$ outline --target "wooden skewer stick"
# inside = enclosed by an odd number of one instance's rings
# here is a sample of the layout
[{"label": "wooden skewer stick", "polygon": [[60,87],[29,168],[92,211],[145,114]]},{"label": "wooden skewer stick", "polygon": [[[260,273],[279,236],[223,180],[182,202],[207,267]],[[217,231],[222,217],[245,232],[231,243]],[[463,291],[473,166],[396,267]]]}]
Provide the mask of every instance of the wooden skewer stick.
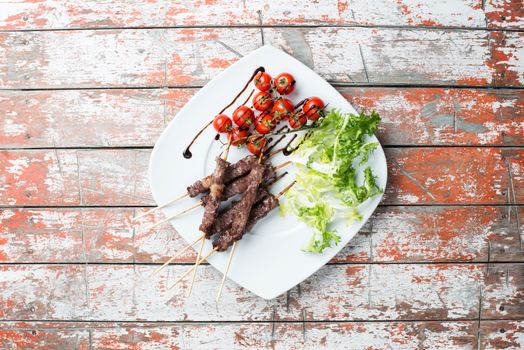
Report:
[{"label": "wooden skewer stick", "polygon": [[270,158],[286,149],[288,147],[282,147],[278,149],[271,152],[267,155],[267,158]]},{"label": "wooden skewer stick", "polygon": [[296,181],[295,179],[294,181],[287,186],[274,197],[277,199],[277,200],[294,185],[295,185]]},{"label": "wooden skewer stick", "polygon": [[207,259],[218,250],[215,247],[213,250],[204,257],[196,262],[197,263],[190,268],[185,271],[183,275],[178,278],[172,286],[167,289],[169,290],[175,287],[179,282],[183,280],[185,276],[186,276],[205,260]]},{"label": "wooden skewer stick", "polygon": [[144,229],[144,232],[146,232],[160,225],[173,219],[190,211],[202,205],[201,202],[199,202],[194,205],[179,212],[156,223]]},{"label": "wooden skewer stick", "polygon": [[180,195],[173,199],[163,204],[153,208],[133,218],[136,220],[148,215],[153,212],[157,210],[161,209],[175,202],[188,196],[188,193],[183,193],[185,194]]},{"label": "wooden skewer stick", "polygon": [[219,299],[220,299],[225,282],[226,279],[230,268],[234,252],[238,241],[235,241],[233,244],[228,260],[227,266],[226,267],[226,271],[224,272],[222,280],[216,297],[216,301],[218,304]]},{"label": "wooden skewer stick", "polygon": [[[205,243],[205,238],[201,243],[195,263],[195,268],[194,268],[192,276],[190,285],[187,293],[187,297],[191,296],[192,289],[196,278],[197,270],[197,262],[200,260]],[[223,158],[225,160],[227,160],[228,154],[232,143],[232,139],[230,139],[226,148]],[[203,234],[203,237],[205,237],[205,234]]]},{"label": "wooden skewer stick", "polygon": [[275,167],[274,166],[274,170],[277,170],[285,167],[293,163],[291,162],[293,161],[287,161],[283,163]]},{"label": "wooden skewer stick", "polygon": [[204,234],[197,239],[178,252],[168,260],[161,266],[154,271],[150,276],[151,277],[155,276],[157,274],[164,268],[168,265],[175,259],[181,255],[191,247],[197,243],[204,238]]}]

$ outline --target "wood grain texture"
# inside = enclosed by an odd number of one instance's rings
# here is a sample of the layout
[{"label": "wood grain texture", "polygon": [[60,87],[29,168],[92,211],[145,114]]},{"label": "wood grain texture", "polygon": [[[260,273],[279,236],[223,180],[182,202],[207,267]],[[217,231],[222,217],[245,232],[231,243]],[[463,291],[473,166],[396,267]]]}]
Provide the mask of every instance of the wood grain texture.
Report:
[{"label": "wood grain texture", "polygon": [[[393,348],[412,350],[429,348],[442,350],[477,349],[476,334],[478,327],[476,322],[467,321],[457,322],[426,322],[325,323],[318,322],[298,323],[278,323],[273,326],[267,323],[218,324],[197,324],[113,323],[105,322],[87,323],[1,322],[0,339],[10,336],[15,338],[10,343],[4,339],[5,344],[39,344],[39,340],[48,337],[64,340],[55,344],[65,346],[71,344],[66,340],[72,334],[77,336],[79,349],[93,348],[116,349],[207,349],[277,349],[295,350],[312,349],[333,349],[360,350],[368,346],[378,350],[384,350]],[[32,338],[21,340],[30,333]],[[90,339],[86,337],[87,331],[91,335]]]},{"label": "wood grain texture", "polygon": [[[180,89],[70,90],[24,91],[0,91],[0,109],[5,111],[5,118],[0,118],[0,147],[6,148],[45,147],[105,147],[152,146],[166,126],[198,89]],[[358,88],[338,87],[340,91],[357,110],[368,112],[376,109],[383,119],[377,135],[383,145],[524,145],[524,92],[515,90],[492,90],[425,88]],[[80,124],[84,132],[77,132]]]},{"label": "wood grain texture", "polygon": [[518,0],[487,0],[484,5],[474,0],[452,0],[436,3],[419,0],[401,0],[384,2],[379,0],[367,1],[323,1],[312,4],[303,1],[295,0],[284,3],[277,3],[266,0],[244,1],[194,1],[190,2],[161,0],[144,3],[119,1],[108,3],[94,1],[66,4],[59,1],[36,2],[27,0],[22,1],[4,3],[0,12],[0,29],[11,30],[132,27],[232,25],[334,25],[423,26],[447,26],[471,28],[522,28],[524,24],[524,15],[522,11],[522,3]]},{"label": "wood grain texture", "polygon": [[[244,1],[197,1],[191,2],[162,0],[144,3],[119,1],[104,3],[92,1],[70,4],[65,4],[58,1],[37,2],[29,1],[12,2],[4,5],[0,22],[0,29],[38,29],[89,28],[160,26],[225,25],[271,25],[275,24],[296,25],[340,24],[386,25],[431,26],[455,26],[480,28],[485,27],[485,15],[491,11],[510,11],[518,4],[510,5],[493,4],[484,11],[478,2],[471,0],[466,1],[448,0],[439,4],[416,0],[408,0],[385,2],[377,1],[322,1],[314,4],[295,0],[284,3],[277,3],[266,0]],[[518,25],[519,18],[509,17],[504,20],[494,12],[492,18],[495,23],[501,25],[505,23]]]},{"label": "wood grain texture", "polygon": [[524,264],[505,264],[503,265],[490,266],[487,272],[487,283],[482,293],[483,299],[483,305],[482,316],[489,318],[524,318]]},{"label": "wood grain texture", "polygon": [[[111,208],[51,208],[47,209],[0,209],[0,263],[161,263],[185,247],[186,243],[169,224],[148,232],[142,232],[132,227],[146,227],[164,217],[160,214],[152,215],[137,222],[132,221],[133,216],[145,209]],[[380,207],[366,225],[332,261],[338,263],[419,262],[478,261],[524,261],[524,250],[517,229],[517,222],[514,209],[499,207]],[[189,250],[173,262],[178,263],[191,263],[196,259],[196,252]],[[524,207],[518,210],[519,220],[524,217]]]},{"label": "wood grain texture", "polygon": [[496,349],[517,350],[524,348],[524,321],[493,321],[491,322],[481,322],[480,333],[480,350]]},{"label": "wood grain texture", "polygon": [[0,297],[0,320],[102,320],[135,321],[139,320],[158,321],[270,321],[274,316],[276,320],[341,320],[418,320],[473,319],[479,315],[480,291],[486,284],[486,264],[425,264],[327,265],[290,292],[270,301],[263,300],[230,281],[226,283],[219,307],[215,303],[215,293],[223,276],[209,265],[201,266],[195,286],[198,292],[186,299],[185,292],[189,284],[187,279],[171,290],[166,290],[188,266],[172,265],[157,276],[147,279],[157,266],[123,265],[4,265],[0,266],[0,286],[3,292]]},{"label": "wood grain texture", "polygon": [[489,0],[485,2],[485,10],[488,27],[495,28],[507,28],[520,29],[524,27],[524,7],[521,0]]},{"label": "wood grain texture", "polygon": [[[131,149],[125,150],[56,150],[21,150],[0,152],[0,167],[6,171],[1,174],[0,201],[1,205],[39,205],[43,206],[56,205],[76,206],[81,205],[140,205],[153,204],[147,180],[147,170],[150,150]],[[386,150],[389,171],[388,184],[383,202],[389,204],[522,204],[524,200],[524,153],[523,149],[469,148],[391,148]]]},{"label": "wood grain texture", "polygon": [[[233,28],[229,29],[192,29],[100,30],[49,32],[13,32],[0,34],[0,87],[9,89],[32,88],[66,88],[144,86],[182,86],[203,84],[243,56],[261,45],[261,34],[258,28]],[[407,84],[507,86],[522,86],[524,79],[524,61],[520,60],[524,33],[510,32],[419,30],[326,27],[320,28],[263,28],[264,41],[287,51],[330,81],[342,83],[377,84]]]}]

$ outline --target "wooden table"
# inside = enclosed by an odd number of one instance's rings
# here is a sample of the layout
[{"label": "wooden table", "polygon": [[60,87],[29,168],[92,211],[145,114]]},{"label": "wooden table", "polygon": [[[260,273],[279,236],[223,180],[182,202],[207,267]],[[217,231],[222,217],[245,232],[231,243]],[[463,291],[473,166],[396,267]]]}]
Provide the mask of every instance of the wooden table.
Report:
[{"label": "wooden table", "polygon": [[[75,4],[57,1],[3,1],[0,7],[0,261],[0,348],[161,349],[524,349],[524,9],[522,0],[392,0],[320,1],[315,5],[306,1],[290,0],[281,5],[267,0],[157,1],[140,2],[84,0]],[[130,229],[132,216],[154,205],[147,182],[148,157],[155,140],[181,107],[205,83],[248,52],[268,43],[287,51],[330,81],[358,110],[379,110],[383,121],[378,135],[387,153],[390,179],[383,202],[367,225],[334,260],[315,275],[275,300],[266,302],[228,281],[219,306],[213,300],[222,275],[208,266],[201,268],[192,298],[183,297],[183,284],[174,295],[166,292],[166,285],[196,259],[193,251],[182,256],[165,274],[147,282],[143,278],[185,244],[169,225],[147,234]],[[143,219],[145,225],[162,217]]]}]

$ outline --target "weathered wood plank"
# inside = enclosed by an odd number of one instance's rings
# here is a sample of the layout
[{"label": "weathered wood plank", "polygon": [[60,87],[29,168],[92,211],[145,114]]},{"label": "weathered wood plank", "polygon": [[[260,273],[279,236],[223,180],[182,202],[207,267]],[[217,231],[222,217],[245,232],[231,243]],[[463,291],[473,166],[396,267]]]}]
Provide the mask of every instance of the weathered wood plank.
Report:
[{"label": "weathered wood plank", "polygon": [[0,318],[4,320],[58,320],[181,321],[185,320],[202,321],[226,320],[231,321],[270,321],[274,315],[277,320],[302,320],[304,316],[309,320],[421,320],[470,319],[478,316],[480,290],[485,283],[486,266],[482,264],[431,264],[413,265],[378,264],[374,265],[327,265],[301,284],[300,292],[296,287],[289,294],[270,301],[262,300],[231,282],[226,283],[219,307],[215,307],[215,293],[223,275],[208,265],[200,267],[194,293],[187,299],[184,293],[190,282],[186,280],[171,290],[166,290],[188,266],[174,265],[147,281],[156,266],[118,265],[0,265],[0,285],[2,292],[0,303]]},{"label": "weathered wood plank", "polygon": [[[0,204],[5,205],[67,205],[71,206],[86,205],[138,205],[153,204],[147,180],[147,170],[150,151],[137,149],[125,150],[21,150],[0,152],[0,168],[5,170],[0,176]],[[441,203],[468,204],[522,204],[524,200],[524,149],[468,148],[392,148],[386,150],[389,169],[388,185],[384,202],[390,204],[437,204]]]},{"label": "weathered wood plank", "polygon": [[[211,25],[257,25],[261,23],[265,25],[283,24],[288,25],[353,24],[366,25],[446,26],[453,26],[482,28],[486,26],[485,13],[478,1],[470,0],[465,1],[449,0],[441,4],[427,2],[420,0],[412,0],[391,2],[371,1],[326,1],[314,4],[299,0],[277,3],[266,0],[260,0],[245,2],[237,1],[197,1],[189,2],[164,0],[133,4],[123,1],[116,1],[108,3],[93,1],[85,1],[68,5],[58,1],[35,2],[25,1],[5,4],[2,8],[0,20],[0,29],[46,29],[79,28],[136,27]],[[505,11],[518,10],[516,1],[512,6],[497,4],[492,1],[486,10],[494,12],[490,17],[496,26],[503,26],[506,22],[513,23],[519,19],[509,16],[503,21],[496,11]]]},{"label": "weathered wood plank", "polygon": [[521,0],[489,0],[485,2],[485,11],[488,27],[493,28],[505,28],[522,29],[524,26],[524,7]]},{"label": "weathered wood plank", "polygon": [[377,135],[384,145],[509,145],[516,144],[520,145],[524,143],[524,93],[520,91],[506,90],[483,91],[479,90],[426,88],[422,89],[414,88],[403,89],[365,88],[341,88],[341,92],[357,110],[369,112],[376,109],[383,119]]},{"label": "weathered wood plank", "polygon": [[89,345],[89,331],[80,329],[39,329],[38,326],[32,328],[25,328],[13,327],[8,324],[3,324],[0,329],[0,346],[4,349],[65,349],[86,350],[90,349]]},{"label": "weathered wood plank", "polygon": [[[524,264],[507,264],[505,265],[490,265],[487,273],[486,284],[482,293],[482,317],[489,318],[524,318]],[[520,244],[523,244],[521,239]]]},{"label": "weathered wood plank", "polygon": [[[107,147],[152,146],[166,125],[195,93],[197,89],[164,89],[126,90],[92,90],[0,91],[0,110],[5,111],[5,118],[0,119],[0,147]],[[419,88],[349,88],[343,87],[338,89],[358,110],[367,111],[376,110],[381,114],[382,124],[377,135],[384,145],[516,145],[524,143],[524,92],[513,90],[495,90],[491,91],[463,89]],[[81,123],[84,132],[78,133],[78,127]]]},{"label": "weathered wood plank", "polygon": [[388,185],[384,202],[392,204],[399,203],[422,203],[435,204],[440,202],[445,203],[519,203],[523,200],[524,190],[523,153],[521,149],[465,148],[434,148],[428,149],[403,148],[399,149],[388,149],[386,153],[389,170]]},{"label": "weathered wood plank", "polygon": [[[516,217],[512,211],[510,218],[506,208],[492,207],[380,207],[361,231],[336,257],[332,262],[399,262],[488,261],[524,261],[524,250],[520,248]],[[169,224],[149,232],[133,231],[135,209],[117,208],[59,209],[5,209],[0,211],[0,262],[9,263],[140,263],[163,262],[185,246],[185,242]],[[195,261],[196,253],[191,250],[183,254],[175,263],[189,263]],[[142,220],[138,223],[143,227],[161,219],[162,215],[156,214]],[[520,218],[524,217],[524,207],[518,213]]]},{"label": "weathered wood plank", "polygon": [[355,28],[299,28],[295,29],[263,29],[266,42],[283,49],[295,56],[330,81],[353,83],[380,83],[484,85],[509,86],[520,86],[524,81],[524,64],[519,58],[522,50],[524,33],[515,33],[471,31],[411,30]]},{"label": "weathered wood plank", "polygon": [[261,38],[259,29],[188,29],[166,30],[118,30],[6,33],[0,34],[0,86],[8,88],[67,87],[118,86],[137,86],[196,85],[203,84],[241,57],[260,46]]},{"label": "weathered wood plank", "polygon": [[[114,87],[125,86],[182,86],[203,84],[244,55],[261,45],[261,37],[259,28],[207,29],[195,29],[99,30],[51,32],[13,32],[0,34],[0,87],[12,89],[27,88]],[[524,83],[524,66],[519,57],[523,47],[523,33],[511,32],[416,30],[330,27],[326,28],[267,28],[263,30],[265,42],[286,50],[329,80],[342,83],[399,84],[438,84],[520,86]]]},{"label": "weathered wood plank", "polygon": [[[84,323],[4,322],[0,323],[0,334],[7,334],[19,340],[29,332],[36,332],[35,338],[43,338],[49,335],[76,334],[83,339],[79,346],[83,350],[85,332],[91,332],[92,348],[115,349],[180,349],[274,349],[298,350],[309,349],[335,349],[360,350],[370,345],[376,350],[384,350],[399,346],[403,349],[410,350],[431,348],[447,350],[460,349],[477,349],[476,342],[477,323],[472,321],[452,322],[430,322],[414,322],[332,323],[309,322],[304,325],[297,323],[278,323],[273,326],[268,323],[210,324],[186,324],[110,323],[106,322]],[[26,341],[22,344],[38,344],[34,338]]]},{"label": "weathered wood plank", "polygon": [[481,322],[480,333],[480,349],[485,350],[493,349],[518,350],[524,348],[524,321],[487,321]]}]

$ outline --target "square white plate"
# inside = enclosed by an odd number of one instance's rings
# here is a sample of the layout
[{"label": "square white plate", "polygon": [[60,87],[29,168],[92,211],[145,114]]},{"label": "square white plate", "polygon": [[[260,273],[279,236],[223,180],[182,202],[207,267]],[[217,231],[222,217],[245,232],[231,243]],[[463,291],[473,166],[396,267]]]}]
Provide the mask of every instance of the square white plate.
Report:
[{"label": "square white plate", "polygon": [[[337,108],[344,112],[356,113],[353,107],[331,85],[305,65],[289,55],[271,46],[264,46],[239,60],[203,87],[182,109],[168,126],[157,142],[151,156],[149,170],[150,184],[155,201],[161,204],[185,192],[188,185],[212,172],[214,168],[214,159],[221,151],[222,144],[214,140],[215,132],[212,127],[207,128],[191,149],[193,156],[190,160],[183,157],[183,152],[195,134],[238,94],[256,68],[263,66],[270,75],[274,76],[282,72],[290,72],[297,79],[296,90],[288,97],[295,103],[309,96],[318,96],[332,108]],[[341,236],[341,242],[335,247],[327,249],[321,254],[303,252],[300,248],[310,237],[312,230],[292,217],[282,218],[276,209],[257,224],[252,231],[244,236],[237,246],[228,277],[243,287],[265,299],[272,299],[285,292],[311,275],[324,265],[347,244],[369,218],[380,201],[381,196],[376,196],[358,207],[364,219],[349,227],[338,221],[333,226]],[[187,242],[192,242],[201,235],[198,229],[204,209],[199,208],[170,222]],[[385,188],[387,177],[386,161],[383,149],[379,146],[370,158],[369,163],[377,177],[377,183],[381,188]],[[198,198],[182,200],[163,210],[165,215],[171,215],[198,202]],[[224,273],[229,251],[214,254],[208,261],[219,271]],[[285,169],[291,173],[275,184],[271,190],[275,194],[292,181],[295,172],[292,166]],[[245,149],[232,148],[228,160],[235,161],[248,154]],[[233,106],[224,113],[229,114],[247,98],[252,89],[251,85]],[[290,159],[280,154],[272,159],[274,166]],[[208,240],[204,249],[204,254],[213,248]],[[369,140],[378,142],[374,136]]]}]

